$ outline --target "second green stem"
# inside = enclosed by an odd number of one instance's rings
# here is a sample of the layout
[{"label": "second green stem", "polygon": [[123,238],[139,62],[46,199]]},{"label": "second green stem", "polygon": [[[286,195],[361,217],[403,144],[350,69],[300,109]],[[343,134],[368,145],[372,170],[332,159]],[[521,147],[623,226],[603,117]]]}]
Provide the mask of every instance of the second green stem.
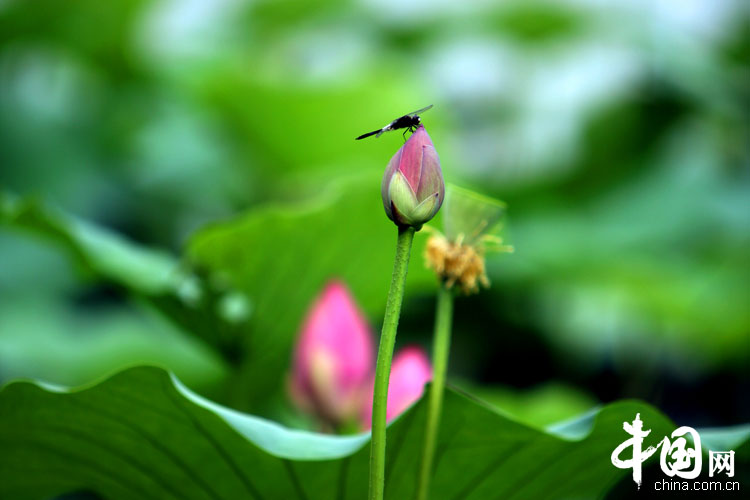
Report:
[{"label": "second green stem", "polygon": [[441,413],[450,346],[453,308],[453,292],[441,284],[438,291],[433,349],[433,377],[430,388],[422,456],[417,493],[417,500],[427,500],[429,495],[429,485],[432,472],[433,462]]},{"label": "second green stem", "polygon": [[415,232],[414,227],[399,227],[396,253],[391,283],[387,300],[377,359],[373,396],[372,429],[370,463],[369,500],[382,500],[384,495],[385,473],[386,423],[387,397],[391,364],[404,290],[411,248]]}]

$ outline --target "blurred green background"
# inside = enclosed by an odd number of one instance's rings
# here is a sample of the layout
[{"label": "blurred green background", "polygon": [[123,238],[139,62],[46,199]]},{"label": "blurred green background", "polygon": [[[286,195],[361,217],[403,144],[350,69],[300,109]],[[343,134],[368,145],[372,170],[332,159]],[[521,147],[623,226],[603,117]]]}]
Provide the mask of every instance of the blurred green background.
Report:
[{"label": "blurred green background", "polygon": [[[644,398],[684,425],[726,425],[750,421],[750,45],[748,6],[744,1],[410,1],[92,1],[75,2],[0,0],[0,180],[3,223],[0,227],[0,383],[16,377],[36,377],[61,384],[84,384],[129,364],[156,363],[174,370],[189,386],[226,404],[294,423],[284,392],[292,344],[304,312],[329,277],[344,277],[377,331],[383,312],[396,232],[382,211],[378,184],[387,161],[403,141],[398,133],[355,143],[354,138],[416,108],[435,104],[422,118],[439,152],[446,180],[507,201],[510,210],[504,236],[517,252],[488,259],[492,289],[457,302],[450,379],[532,423],[545,424],[601,402],[628,397]],[[424,268],[418,235],[398,342],[430,346],[435,280]]]}]

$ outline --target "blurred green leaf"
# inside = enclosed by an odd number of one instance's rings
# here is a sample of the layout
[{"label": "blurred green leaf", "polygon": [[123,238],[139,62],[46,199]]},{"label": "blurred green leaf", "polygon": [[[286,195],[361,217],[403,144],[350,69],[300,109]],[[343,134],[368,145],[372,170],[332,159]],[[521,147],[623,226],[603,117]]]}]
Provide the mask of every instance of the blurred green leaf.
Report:
[{"label": "blurred green leaf", "polygon": [[465,382],[458,382],[457,386],[521,422],[539,428],[543,428],[547,426],[579,415],[594,407],[597,403],[592,397],[572,387],[558,383],[550,383],[533,388],[521,390],[507,387],[482,386]]},{"label": "blurred green leaf", "polygon": [[[0,191],[0,222],[10,227],[27,230],[58,243],[75,258],[79,268],[96,280],[115,285],[154,305],[181,327],[197,336],[231,360],[238,331],[251,312],[250,305],[245,297],[221,283],[207,283],[181,265],[178,259],[166,253],[136,245],[116,234],[52,209],[32,200],[21,199]],[[227,302],[234,302],[233,310],[227,308]]]},{"label": "blurred green leaf", "polygon": [[741,425],[723,428],[707,428],[699,429],[702,441],[706,447],[715,450],[735,450],[745,444],[750,438],[750,424]]},{"label": "blurred green leaf", "polygon": [[132,306],[116,306],[102,307],[85,313],[53,299],[18,297],[6,297],[0,303],[0,380],[27,377],[68,385],[83,384],[128,366],[147,363],[167,367],[197,389],[213,391],[226,376],[226,368],[217,354],[183,333],[153,312]]},{"label": "blurred green leaf", "polygon": [[33,231],[61,244],[75,256],[82,268],[88,269],[96,274],[135,291],[147,294],[156,294],[176,291],[185,277],[181,275],[177,260],[165,253],[146,249],[133,244],[113,233],[84,222],[46,208],[41,203],[27,199],[21,200],[5,192],[0,192],[0,223]]},{"label": "blurred green leaf", "polygon": [[108,2],[106,6],[94,0],[85,0],[70,8],[52,0],[44,0],[34,4],[15,2],[4,5],[0,9],[0,45],[9,41],[30,38],[53,40],[63,45],[80,51],[124,76],[135,66],[123,50],[132,36],[130,29],[135,19],[143,7],[145,1],[117,0]]},{"label": "blurred green leaf", "polygon": [[750,221],[746,178],[727,176],[715,167],[715,139],[705,137],[701,126],[690,124],[659,151],[651,169],[624,182],[613,192],[605,192],[578,205],[561,200],[514,217],[508,229],[517,252],[512,260],[488,260],[488,273],[494,283],[534,283],[532,321],[537,321],[551,344],[559,346],[585,363],[600,362],[610,356],[628,362],[652,360],[684,376],[686,368],[695,373],[717,367],[743,369],[747,364],[750,347],[750,308],[750,289],[747,285],[750,271],[748,228]]},{"label": "blurred green leaf", "polygon": [[577,11],[569,5],[552,2],[527,2],[501,3],[491,15],[494,25],[500,32],[514,37],[527,44],[553,41],[566,38],[572,38],[584,31],[591,20],[584,11]]},{"label": "blurred green leaf", "polygon": [[[164,371],[154,368],[132,368],[88,389],[73,391],[25,382],[10,383],[0,394],[0,496],[19,500],[48,497],[71,491],[90,490],[111,499],[123,499],[151,497],[191,499],[282,498],[362,498],[367,492],[368,434],[340,437],[287,429],[272,422],[224,408],[197,396]],[[530,498],[599,498],[627,472],[613,467],[608,456],[627,436],[621,426],[639,413],[655,440],[671,432],[675,426],[654,408],[634,400],[614,403],[582,419],[588,430],[580,439],[562,439],[566,432],[550,433],[528,428],[458,393],[447,391],[438,447],[441,451],[434,474],[432,499],[482,499],[491,496]],[[386,497],[395,499],[410,498],[414,493],[425,407],[422,400],[389,426],[388,468],[386,474]],[[747,435],[737,450],[737,464],[747,463]]]},{"label": "blurred green leaf", "polygon": [[[287,78],[276,82],[279,60],[275,57],[268,62],[270,76],[263,78],[248,74],[244,64],[230,70],[222,69],[221,78],[209,77],[193,90],[201,100],[224,111],[225,117],[244,143],[249,141],[253,148],[252,155],[257,164],[253,170],[254,175],[261,175],[263,184],[273,187],[287,176],[318,171],[331,176],[346,176],[353,168],[360,172],[381,173],[390,157],[401,145],[401,137],[393,137],[376,141],[360,142],[353,139],[360,134],[384,125],[397,116],[423,105],[413,101],[420,96],[407,93],[399,75],[377,85],[353,86],[290,85]],[[257,55],[262,61],[274,53],[261,53]],[[366,106],[375,101],[379,106]],[[404,102],[410,103],[403,110]],[[295,66],[287,70],[297,71]]]}]

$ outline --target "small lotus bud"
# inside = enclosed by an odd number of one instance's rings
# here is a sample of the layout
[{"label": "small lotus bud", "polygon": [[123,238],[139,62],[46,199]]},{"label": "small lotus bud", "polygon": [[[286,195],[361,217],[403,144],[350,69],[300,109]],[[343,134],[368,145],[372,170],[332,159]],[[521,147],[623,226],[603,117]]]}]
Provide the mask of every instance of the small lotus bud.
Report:
[{"label": "small lotus bud", "polygon": [[302,409],[319,417],[330,424],[337,424],[357,418],[372,374],[374,352],[372,335],[367,323],[344,284],[335,281],[328,284],[309,312],[296,345],[290,384],[290,390],[293,401]]},{"label": "small lotus bud", "polygon": [[[432,368],[426,353],[419,347],[413,346],[402,349],[393,359],[389,381],[389,387],[387,400],[386,419],[388,423],[399,415],[422,396],[424,385],[432,379]],[[370,429],[372,414],[372,389],[370,390],[370,398],[364,405],[362,409],[362,425],[364,429]]]},{"label": "small lotus bud", "polygon": [[445,196],[445,188],[438,155],[429,136],[421,124],[417,129],[391,159],[384,175],[381,191],[384,206],[387,216],[399,226],[413,226],[418,229],[438,212]]}]

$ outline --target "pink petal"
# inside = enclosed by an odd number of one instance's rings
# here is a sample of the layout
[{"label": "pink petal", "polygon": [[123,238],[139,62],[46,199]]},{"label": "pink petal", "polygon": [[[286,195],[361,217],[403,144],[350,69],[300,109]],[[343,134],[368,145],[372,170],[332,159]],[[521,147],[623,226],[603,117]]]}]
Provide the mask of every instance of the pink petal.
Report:
[{"label": "pink petal", "polygon": [[434,147],[430,138],[423,126],[419,126],[402,147],[398,164],[398,168],[406,178],[413,191],[417,193],[419,189],[421,180],[423,173],[423,160],[426,146],[434,152]]},{"label": "pink petal", "polygon": [[311,404],[299,406],[313,406],[329,415],[324,416],[337,419],[344,419],[355,415],[365,387],[372,374],[374,352],[372,335],[369,326],[345,285],[338,281],[331,281],[313,305],[305,320],[295,350],[292,379],[294,400],[307,399]]}]

